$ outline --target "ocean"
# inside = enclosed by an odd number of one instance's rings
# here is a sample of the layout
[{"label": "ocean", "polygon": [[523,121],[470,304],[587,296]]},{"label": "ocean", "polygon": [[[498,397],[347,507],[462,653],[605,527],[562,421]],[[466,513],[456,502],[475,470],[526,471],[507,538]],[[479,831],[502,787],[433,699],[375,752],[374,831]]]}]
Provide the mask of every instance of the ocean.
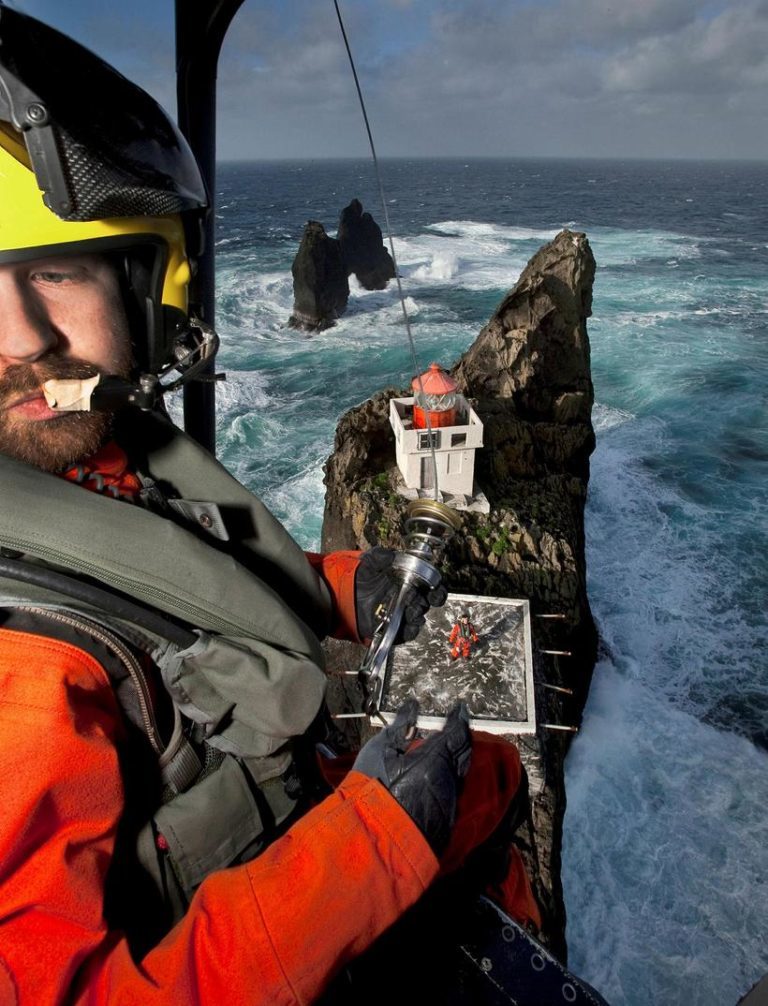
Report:
[{"label": "ocean", "polygon": [[[768,444],[768,164],[726,163],[494,160],[396,160],[381,166],[420,367],[435,360],[447,366],[470,344],[533,253],[565,226],[587,233],[598,264],[590,331],[597,435],[586,520],[590,599],[603,643],[583,724],[568,757],[563,872],[571,965],[617,1006],[730,1006],[768,967],[768,573],[766,563]],[[413,370],[395,288],[369,293],[353,284],[347,314],[334,328],[312,337],[286,328],[292,305],[291,264],[307,219],[319,219],[334,234],[340,210],[355,196],[383,224],[372,165],[363,161],[221,164],[218,179],[218,327],[224,343],[219,361],[229,380],[219,387],[218,448],[223,463],[262,497],[305,547],[318,547],[323,508],[322,470],[340,414],[384,386],[408,384]]]}]

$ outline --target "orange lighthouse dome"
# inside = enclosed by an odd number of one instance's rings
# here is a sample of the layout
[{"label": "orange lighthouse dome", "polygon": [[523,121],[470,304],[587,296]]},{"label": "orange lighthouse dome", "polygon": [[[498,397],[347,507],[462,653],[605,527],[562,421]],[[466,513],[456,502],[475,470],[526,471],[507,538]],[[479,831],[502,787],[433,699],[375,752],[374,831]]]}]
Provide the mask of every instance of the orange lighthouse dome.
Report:
[{"label": "orange lighthouse dome", "polygon": [[412,381],[414,396],[413,423],[415,428],[420,429],[427,428],[427,413],[432,428],[456,425],[457,409],[456,393],[459,386],[439,364],[433,362],[426,372]]}]

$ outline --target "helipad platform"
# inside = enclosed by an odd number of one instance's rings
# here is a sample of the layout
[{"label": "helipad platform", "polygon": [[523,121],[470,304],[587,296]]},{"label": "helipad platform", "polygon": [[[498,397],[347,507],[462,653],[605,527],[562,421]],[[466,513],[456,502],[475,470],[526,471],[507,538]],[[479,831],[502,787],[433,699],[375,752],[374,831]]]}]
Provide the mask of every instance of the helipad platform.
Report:
[{"label": "helipad platform", "polygon": [[[473,728],[499,734],[536,734],[536,718],[534,695],[530,606],[527,600],[456,594],[450,594],[444,607],[430,609],[426,624],[416,640],[393,648],[388,679],[381,705],[385,718],[390,720],[401,702],[412,696],[419,700],[422,711],[418,725],[425,730],[439,729],[445,715],[458,700],[464,700],[469,708]],[[479,640],[471,646],[470,656],[453,659],[449,639],[451,630],[466,611]]]}]

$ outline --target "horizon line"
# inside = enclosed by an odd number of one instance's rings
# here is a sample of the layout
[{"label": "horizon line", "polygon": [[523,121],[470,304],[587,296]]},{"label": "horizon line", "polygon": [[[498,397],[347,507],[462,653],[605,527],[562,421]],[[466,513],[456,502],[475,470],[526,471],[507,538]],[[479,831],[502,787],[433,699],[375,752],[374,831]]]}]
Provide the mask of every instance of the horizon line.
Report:
[{"label": "horizon line", "polygon": [[[428,155],[379,155],[378,160],[382,162],[393,161],[452,161],[456,162],[499,161],[520,161],[601,162],[625,163],[630,162],[655,163],[695,163],[768,165],[768,157],[721,156],[703,156],[699,157],[676,155],[650,156],[636,155],[480,155],[462,155],[458,154]],[[275,156],[217,157],[217,164],[291,163],[342,162],[370,162],[370,154],[353,155]]]}]

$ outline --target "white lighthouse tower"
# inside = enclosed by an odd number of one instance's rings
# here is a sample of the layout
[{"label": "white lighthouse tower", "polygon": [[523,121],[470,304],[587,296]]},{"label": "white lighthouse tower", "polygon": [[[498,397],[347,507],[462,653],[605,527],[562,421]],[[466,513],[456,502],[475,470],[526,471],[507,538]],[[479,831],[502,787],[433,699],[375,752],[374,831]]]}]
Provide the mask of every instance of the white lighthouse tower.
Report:
[{"label": "white lighthouse tower", "polygon": [[403,494],[409,497],[434,495],[436,467],[437,485],[444,500],[455,506],[488,512],[488,502],[474,485],[474,452],[482,446],[483,425],[476,413],[448,373],[434,362],[422,376],[413,380],[414,397],[390,400],[390,422],[395,435],[397,464],[403,479]]}]

